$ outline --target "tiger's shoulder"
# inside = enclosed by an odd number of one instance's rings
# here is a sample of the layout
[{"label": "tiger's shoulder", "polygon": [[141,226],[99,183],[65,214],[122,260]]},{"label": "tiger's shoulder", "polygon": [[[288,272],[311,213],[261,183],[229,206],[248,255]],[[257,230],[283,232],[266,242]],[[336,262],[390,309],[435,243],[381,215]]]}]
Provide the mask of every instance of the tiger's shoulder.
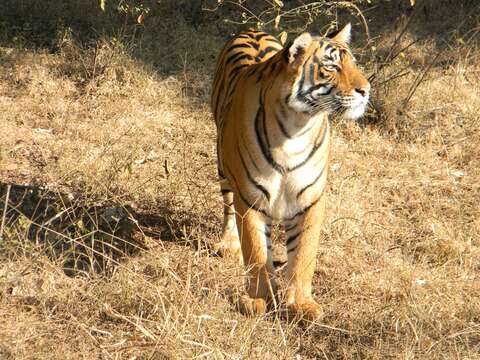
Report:
[{"label": "tiger's shoulder", "polygon": [[224,46],[219,56],[215,73],[212,92],[212,109],[218,126],[221,115],[230,102],[229,100],[232,96],[241,73],[247,68],[266,61],[282,50],[283,46],[277,38],[270,34],[258,30],[251,29],[241,32],[231,38]]}]

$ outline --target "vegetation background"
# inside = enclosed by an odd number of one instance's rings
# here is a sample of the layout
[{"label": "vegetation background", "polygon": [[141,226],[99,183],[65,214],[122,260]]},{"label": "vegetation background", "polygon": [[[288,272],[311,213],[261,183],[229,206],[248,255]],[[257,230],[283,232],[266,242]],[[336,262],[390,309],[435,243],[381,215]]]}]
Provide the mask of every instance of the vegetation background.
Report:
[{"label": "vegetation background", "polygon": [[[0,7],[0,359],[256,359],[480,359],[480,46],[480,4],[473,0],[308,1],[66,0],[2,0]],[[373,84],[372,104],[365,118],[357,122],[333,121],[333,142],[327,215],[314,285],[315,297],[325,307],[326,317],[317,323],[299,324],[286,321],[277,313],[251,318],[240,315],[234,303],[243,286],[243,270],[232,259],[216,257],[209,249],[219,239],[222,208],[216,180],[215,131],[209,108],[209,94],[216,56],[228,37],[245,26],[261,27],[289,40],[304,29],[322,34],[348,21],[354,25],[353,48]],[[283,279],[283,243],[280,235],[276,241],[279,279]]]}]

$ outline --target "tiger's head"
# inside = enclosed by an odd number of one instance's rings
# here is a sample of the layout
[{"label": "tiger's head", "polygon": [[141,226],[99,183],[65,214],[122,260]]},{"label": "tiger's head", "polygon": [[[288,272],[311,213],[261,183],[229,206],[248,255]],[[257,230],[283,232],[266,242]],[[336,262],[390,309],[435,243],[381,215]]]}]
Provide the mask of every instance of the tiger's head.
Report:
[{"label": "tiger's head", "polygon": [[351,35],[351,25],[347,24],[344,28],[334,34],[324,37],[313,36],[308,33],[304,33],[297,37],[284,51],[284,57],[287,64],[289,79],[289,86],[285,87],[287,104],[292,109],[298,112],[312,114],[320,112],[326,112],[330,114],[340,114],[349,119],[357,119],[364,114],[369,98],[370,84],[355,63],[355,59],[348,46]]}]

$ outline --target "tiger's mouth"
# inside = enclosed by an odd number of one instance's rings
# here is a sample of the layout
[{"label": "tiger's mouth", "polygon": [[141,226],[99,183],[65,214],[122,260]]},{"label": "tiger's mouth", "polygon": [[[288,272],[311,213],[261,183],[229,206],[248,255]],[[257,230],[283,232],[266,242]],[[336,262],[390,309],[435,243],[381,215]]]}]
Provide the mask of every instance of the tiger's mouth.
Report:
[{"label": "tiger's mouth", "polygon": [[343,97],[336,97],[336,101],[338,106],[337,112],[344,118],[350,120],[356,120],[364,115],[367,107],[368,101],[368,96],[359,96],[355,95]]}]

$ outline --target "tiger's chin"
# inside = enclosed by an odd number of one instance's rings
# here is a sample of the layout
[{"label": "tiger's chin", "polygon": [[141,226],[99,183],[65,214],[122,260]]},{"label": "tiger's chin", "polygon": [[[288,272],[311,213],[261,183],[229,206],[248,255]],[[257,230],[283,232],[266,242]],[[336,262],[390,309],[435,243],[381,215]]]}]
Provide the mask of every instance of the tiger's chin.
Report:
[{"label": "tiger's chin", "polygon": [[363,116],[365,112],[366,108],[365,104],[360,104],[346,108],[342,115],[344,119],[351,120],[356,120]]}]

